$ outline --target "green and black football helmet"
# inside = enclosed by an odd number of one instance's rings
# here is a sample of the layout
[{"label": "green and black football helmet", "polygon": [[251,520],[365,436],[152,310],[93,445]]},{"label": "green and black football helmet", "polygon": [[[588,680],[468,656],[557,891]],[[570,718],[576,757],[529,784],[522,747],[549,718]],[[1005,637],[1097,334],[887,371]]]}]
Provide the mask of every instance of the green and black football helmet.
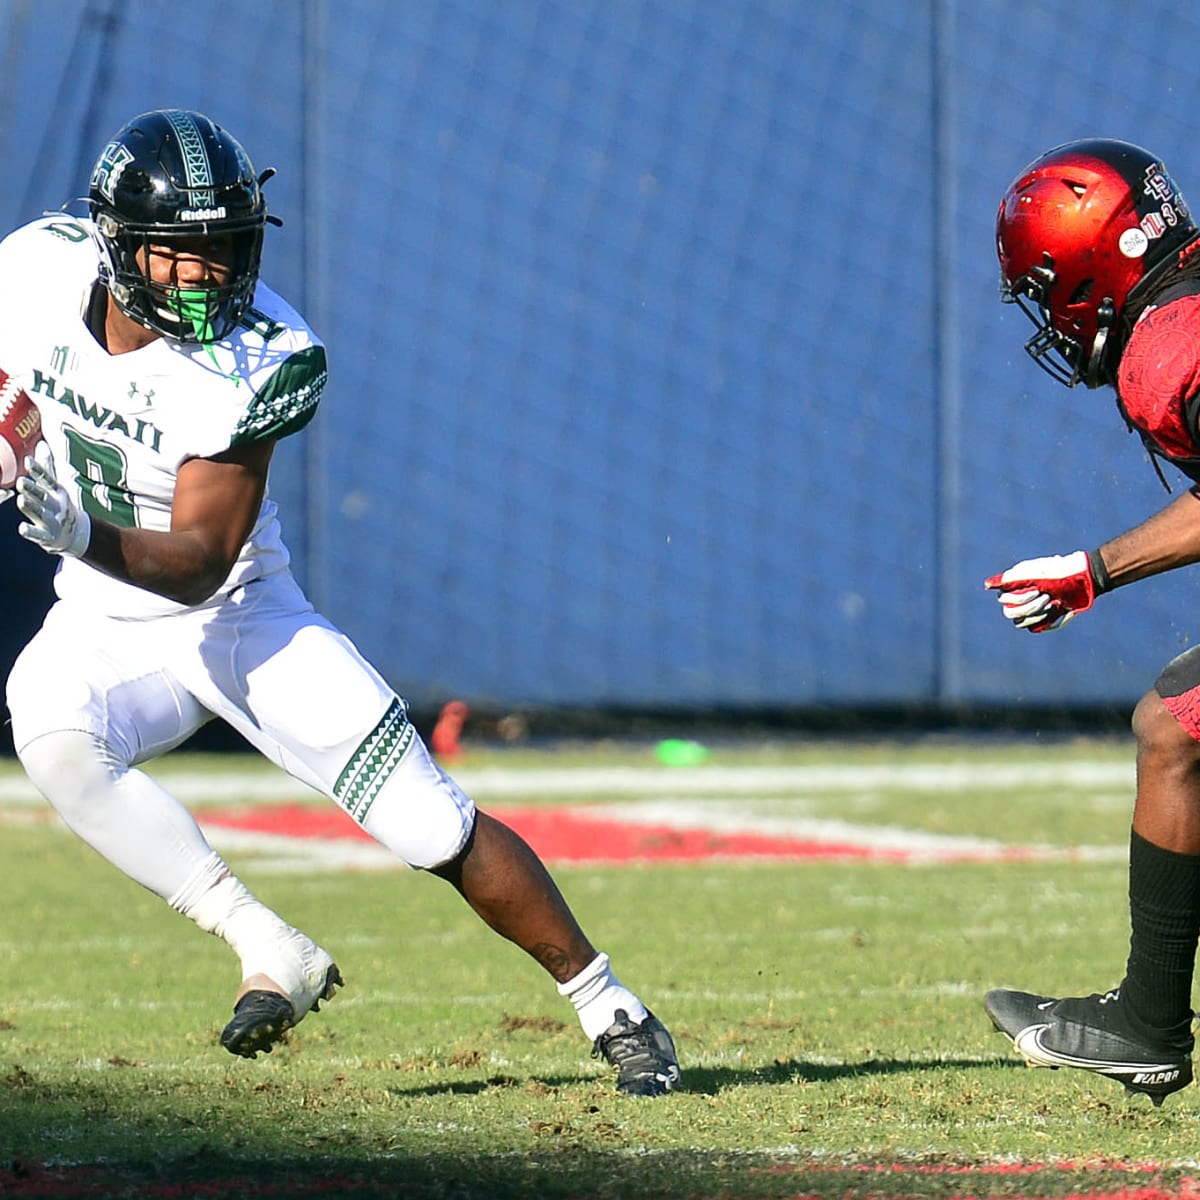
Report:
[{"label": "green and black football helmet", "polygon": [[[88,205],[100,258],[99,276],[122,312],[149,329],[182,342],[205,344],[222,340],[235,329],[253,298],[259,275],[264,225],[269,219],[261,185],[273,172],[257,175],[246,151],[228,132],[200,112],[166,108],[137,115],[106,145],[91,174]],[[184,288],[154,283],[145,268],[150,244],[187,246],[186,239],[227,235],[233,243],[230,281],[220,287]],[[147,251],[139,263],[138,250]]]}]

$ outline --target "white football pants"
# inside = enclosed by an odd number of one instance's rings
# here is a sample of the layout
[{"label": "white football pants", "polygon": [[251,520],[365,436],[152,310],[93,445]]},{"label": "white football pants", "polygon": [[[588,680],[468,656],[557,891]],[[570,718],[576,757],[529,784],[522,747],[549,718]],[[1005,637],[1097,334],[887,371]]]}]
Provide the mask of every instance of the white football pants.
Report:
[{"label": "white football pants", "polygon": [[430,868],[452,860],[465,845],[474,821],[474,804],[430,757],[398,697],[345,635],[316,613],[290,575],[284,572],[237,589],[218,604],[146,620],[117,620],[89,613],[81,605],[58,601],[8,677],[8,698],[15,748],[30,778],[71,828],[119,869],[170,902],[192,890],[212,866],[214,852],[186,809],[146,774],[133,768],[177,746],[215,716],[224,719],[272,762],[338,802],[366,831],[412,867]]}]

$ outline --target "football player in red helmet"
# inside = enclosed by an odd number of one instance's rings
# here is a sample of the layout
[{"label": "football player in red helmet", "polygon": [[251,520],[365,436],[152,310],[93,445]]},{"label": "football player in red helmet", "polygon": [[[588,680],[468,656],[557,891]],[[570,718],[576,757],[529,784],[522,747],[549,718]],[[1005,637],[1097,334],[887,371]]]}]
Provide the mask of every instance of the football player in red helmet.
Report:
[{"label": "football player in red helmet", "polygon": [[1160,283],[1175,278],[1183,253],[1193,248],[1199,233],[1179,190],[1160,161],[1147,151],[1126,142],[1095,139],[1070,143],[1049,152],[1028,166],[1004,194],[997,219],[997,240],[1003,300],[1019,304],[1037,328],[1025,347],[1039,365],[1070,387],[1081,382],[1092,388],[1115,383],[1121,345]]},{"label": "football player in red helmet", "polygon": [[[1164,461],[1180,470],[1194,485],[1145,522],[1090,551],[1027,559],[986,580],[1015,627],[1037,633],[1059,629],[1108,590],[1200,560],[1200,258],[1200,233],[1177,186],[1160,159],[1136,144],[1094,138],[1058,146],[1026,167],[1003,195],[996,224],[1003,299],[1019,304],[1037,327],[1025,347],[1037,363],[1066,385],[1113,386],[1122,416],[1140,435],[1161,475]],[[1132,823],[1129,874],[1131,941],[1123,982],[1104,994],[1061,998],[1004,989],[989,992],[985,1004],[994,1024],[1032,1065],[1081,1068],[1112,1077],[1155,1103],[1192,1081],[1192,986],[1200,924],[1200,649],[1198,645],[1171,661],[1134,710],[1133,727],[1137,745],[1137,789]]]}]

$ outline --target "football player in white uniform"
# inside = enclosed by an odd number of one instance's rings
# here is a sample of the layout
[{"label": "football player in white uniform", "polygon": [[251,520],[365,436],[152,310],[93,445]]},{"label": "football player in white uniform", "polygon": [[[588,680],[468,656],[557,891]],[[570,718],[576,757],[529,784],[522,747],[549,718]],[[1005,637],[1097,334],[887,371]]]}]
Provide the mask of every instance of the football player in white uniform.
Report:
[{"label": "football player in white uniform", "polygon": [[55,604],[11,671],[7,692],[16,750],[29,777],[73,830],[112,864],[233,948],[241,960],[242,982],[221,1043],[239,1056],[266,1051],[343,982],[331,955],[258,901],[209,845],[190,813],[138,766],[177,746],[213,717],[225,720],[268,758],[331,798],[402,861],[450,881],[483,920],[538,961],[572,1003],[595,1052],[615,1066],[620,1092],[659,1096],[681,1078],[671,1036],[589,942],[542,863],[520,837],[476,807],[430,757],[396,693],[345,636],[314,610],[292,577],[267,481],[273,446],[311,420],[326,381],[325,348],[298,314],[257,278],[267,212],[261,183],[243,147],[225,130],[200,113],[163,109],[136,117],[107,144],[92,173],[86,219],[56,213],[19,229],[0,242],[0,273],[21,283],[0,295],[0,363],[32,395],[42,415],[45,441],[17,486],[22,535],[59,557]]}]

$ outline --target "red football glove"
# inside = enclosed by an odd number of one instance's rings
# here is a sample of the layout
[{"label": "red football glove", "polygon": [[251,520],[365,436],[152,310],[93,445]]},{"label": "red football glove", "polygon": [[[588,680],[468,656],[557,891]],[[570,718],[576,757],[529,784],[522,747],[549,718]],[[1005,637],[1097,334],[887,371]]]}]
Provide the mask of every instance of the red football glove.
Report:
[{"label": "red football glove", "polygon": [[986,580],[985,588],[996,590],[1005,617],[1017,627],[1034,633],[1059,629],[1077,615],[1091,608],[1096,597],[1111,589],[1111,582],[1099,554],[1080,550],[1068,555],[1025,560]]}]

